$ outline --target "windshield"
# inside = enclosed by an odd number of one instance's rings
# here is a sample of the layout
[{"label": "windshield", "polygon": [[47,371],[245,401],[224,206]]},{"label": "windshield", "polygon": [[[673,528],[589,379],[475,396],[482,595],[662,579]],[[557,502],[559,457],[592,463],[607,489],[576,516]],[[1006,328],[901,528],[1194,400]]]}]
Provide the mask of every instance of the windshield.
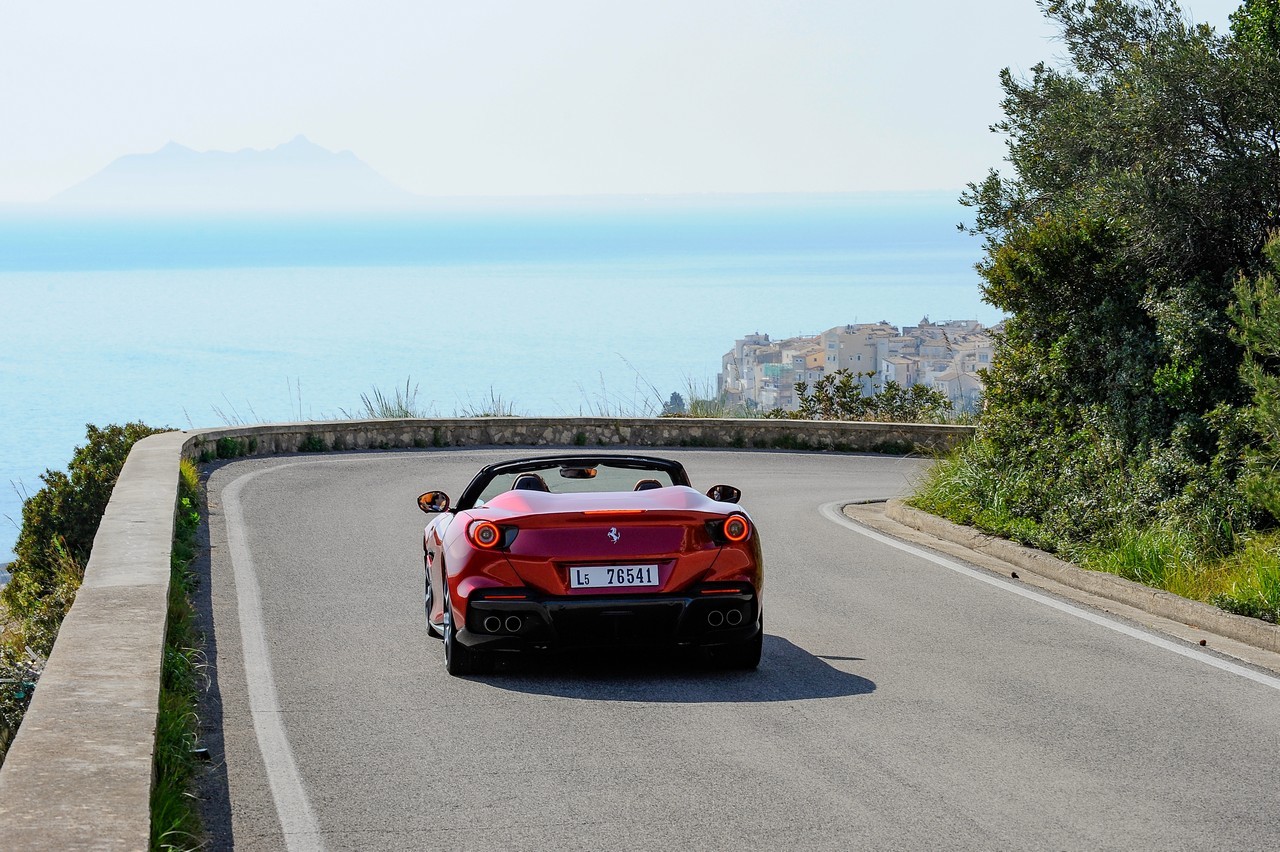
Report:
[{"label": "windshield", "polygon": [[533,471],[495,475],[479,494],[478,501],[486,502],[498,494],[514,489],[544,491],[554,493],[610,492],[639,490],[669,486],[675,484],[668,472],[657,470],[639,470],[599,464],[592,467],[554,466]]},{"label": "windshield", "polygon": [[466,509],[486,502],[499,494],[513,490],[528,490],[552,493],[623,492],[690,484],[687,475],[679,463],[664,459],[640,456],[557,456],[517,460],[489,466],[483,469],[467,488],[458,504],[458,509]]}]

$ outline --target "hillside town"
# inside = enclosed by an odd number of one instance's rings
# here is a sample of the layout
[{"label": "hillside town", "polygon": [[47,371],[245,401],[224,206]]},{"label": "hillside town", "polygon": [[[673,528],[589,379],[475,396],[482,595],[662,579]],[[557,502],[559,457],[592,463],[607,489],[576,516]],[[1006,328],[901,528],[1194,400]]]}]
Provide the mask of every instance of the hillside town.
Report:
[{"label": "hillside town", "polygon": [[841,369],[859,375],[864,395],[874,395],[891,380],[904,387],[923,384],[944,393],[956,411],[974,411],[980,404],[983,387],[978,371],[990,366],[994,349],[993,332],[974,320],[955,320],[933,323],[926,316],[917,325],[898,328],[886,322],[837,326],[821,333],[772,341],[768,334],[755,333],[738,340],[722,359],[722,369],[717,378],[717,391],[728,404],[742,404],[765,411],[777,408],[792,412],[798,408],[797,383],[812,384],[822,377]]}]

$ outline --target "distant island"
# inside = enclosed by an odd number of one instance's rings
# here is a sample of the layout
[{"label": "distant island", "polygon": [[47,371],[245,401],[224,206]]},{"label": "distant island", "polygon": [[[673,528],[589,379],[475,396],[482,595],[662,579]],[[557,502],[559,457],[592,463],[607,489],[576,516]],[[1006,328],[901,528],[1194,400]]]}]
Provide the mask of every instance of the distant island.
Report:
[{"label": "distant island", "polygon": [[268,150],[244,149],[235,152],[213,151],[199,152],[173,142],[152,153],[128,155],[118,158],[93,176],[51,198],[49,205],[69,209],[144,211],[347,211],[412,206],[419,197],[399,188],[349,151],[331,152],[300,135],[290,141]]}]

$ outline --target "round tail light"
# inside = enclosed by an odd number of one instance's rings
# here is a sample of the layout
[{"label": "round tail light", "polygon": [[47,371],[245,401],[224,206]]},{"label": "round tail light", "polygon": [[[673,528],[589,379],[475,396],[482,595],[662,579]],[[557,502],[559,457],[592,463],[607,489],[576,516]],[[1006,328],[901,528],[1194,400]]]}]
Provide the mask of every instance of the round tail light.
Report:
[{"label": "round tail light", "polygon": [[474,545],[483,549],[493,549],[500,545],[502,538],[501,530],[494,524],[487,521],[479,521],[471,525],[468,530],[469,538]]},{"label": "round tail light", "polygon": [[725,520],[723,526],[723,535],[728,541],[736,543],[743,541],[750,535],[750,524],[745,517],[738,515],[733,515]]}]

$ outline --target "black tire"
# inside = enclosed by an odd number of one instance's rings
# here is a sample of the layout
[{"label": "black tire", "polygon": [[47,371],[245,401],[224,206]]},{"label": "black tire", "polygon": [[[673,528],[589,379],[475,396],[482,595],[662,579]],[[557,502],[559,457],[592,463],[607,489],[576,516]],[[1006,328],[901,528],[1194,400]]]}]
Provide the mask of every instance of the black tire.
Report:
[{"label": "black tire", "polygon": [[472,650],[458,641],[452,614],[451,603],[446,589],[444,605],[444,643],[446,671],[453,676],[464,676],[482,674],[489,670],[489,660],[486,654]]},{"label": "black tire", "polygon": [[431,622],[431,614],[434,603],[434,594],[428,569],[425,573],[426,575],[424,601],[426,623],[429,635],[440,639],[442,635],[439,629]]},{"label": "black tire", "polygon": [[717,654],[717,658],[723,668],[727,669],[752,671],[757,669],[761,660],[763,644],[763,624],[761,620],[761,628],[755,637],[739,644],[721,649]]}]

